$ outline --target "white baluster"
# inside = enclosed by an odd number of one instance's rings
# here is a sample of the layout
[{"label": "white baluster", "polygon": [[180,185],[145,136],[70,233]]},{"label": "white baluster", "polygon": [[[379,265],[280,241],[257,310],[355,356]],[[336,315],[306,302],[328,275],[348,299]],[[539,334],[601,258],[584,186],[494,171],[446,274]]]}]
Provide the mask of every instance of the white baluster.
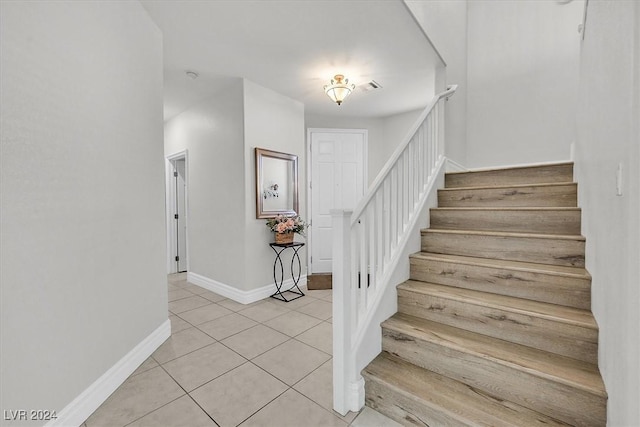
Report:
[{"label": "white baluster", "polygon": [[376,196],[370,205],[368,219],[369,217],[368,226],[368,256],[367,283],[368,304],[370,304],[373,299],[369,296],[375,294],[375,282],[377,263],[376,259],[377,255],[377,244],[376,231],[377,223]]},{"label": "white baluster", "polygon": [[[376,218],[377,218],[375,227],[377,244],[376,257],[376,278],[381,277],[384,265],[384,241],[385,233],[384,210],[384,186],[382,186],[378,196],[376,199]],[[375,284],[376,292],[377,290],[377,279]]]},{"label": "white baluster", "polygon": [[359,242],[358,246],[359,254],[359,296],[360,300],[359,311],[360,311],[358,323],[360,324],[366,315],[367,299],[367,251],[368,247],[367,242],[367,223],[369,219],[367,215],[367,210],[366,208],[360,218],[361,222],[359,225]]},{"label": "white baluster", "polygon": [[384,198],[383,202],[385,211],[384,224],[384,264],[386,265],[390,258],[391,248],[391,231],[393,218],[392,220],[391,203],[392,198],[391,193],[391,186],[392,176],[391,174],[385,179],[384,186]]}]

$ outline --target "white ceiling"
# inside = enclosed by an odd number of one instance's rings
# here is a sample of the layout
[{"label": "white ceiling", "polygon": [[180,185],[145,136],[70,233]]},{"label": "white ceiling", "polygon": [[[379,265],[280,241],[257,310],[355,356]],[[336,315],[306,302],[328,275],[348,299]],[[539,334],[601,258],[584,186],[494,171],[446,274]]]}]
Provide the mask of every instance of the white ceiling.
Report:
[{"label": "white ceiling", "polygon": [[[316,114],[372,117],[389,115],[426,106],[433,92],[433,70],[439,59],[402,0],[230,0],[178,1],[142,0],[144,6],[163,33],[165,78],[165,121],[201,100],[213,95],[233,78],[245,78],[305,104],[305,111]],[[383,89],[367,92],[358,89],[339,107],[324,94],[323,87],[337,73],[343,74],[358,86],[374,79]],[[186,70],[198,71],[200,77],[194,81],[185,75]]]}]

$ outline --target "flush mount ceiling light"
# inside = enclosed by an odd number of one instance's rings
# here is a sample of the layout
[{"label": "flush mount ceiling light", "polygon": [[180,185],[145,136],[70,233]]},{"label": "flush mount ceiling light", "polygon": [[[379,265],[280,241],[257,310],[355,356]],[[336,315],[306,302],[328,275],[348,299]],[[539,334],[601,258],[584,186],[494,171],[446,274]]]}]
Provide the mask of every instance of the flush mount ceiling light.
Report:
[{"label": "flush mount ceiling light", "polygon": [[338,74],[334,76],[329,85],[325,85],[324,88],[325,93],[335,102],[339,105],[343,102],[346,97],[350,95],[355,88],[355,84],[349,84],[349,80],[345,79],[344,75]]}]

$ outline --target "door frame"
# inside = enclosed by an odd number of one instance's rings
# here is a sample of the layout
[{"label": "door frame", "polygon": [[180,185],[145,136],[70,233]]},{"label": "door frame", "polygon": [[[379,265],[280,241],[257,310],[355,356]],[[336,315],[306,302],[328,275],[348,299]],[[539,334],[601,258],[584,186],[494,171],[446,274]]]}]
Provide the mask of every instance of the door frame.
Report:
[{"label": "door frame", "polygon": [[[340,133],[363,134],[363,175],[364,193],[365,195],[369,187],[368,178],[368,130],[360,128],[348,129],[350,128],[307,128],[307,155],[306,180],[307,184],[306,199],[306,210],[310,223],[313,217],[312,193],[313,159],[311,140],[312,133]],[[307,230],[307,274],[312,275],[312,254],[313,223]]]},{"label": "door frame", "polygon": [[175,260],[177,253],[176,229],[173,221],[175,212],[176,186],[176,180],[173,174],[175,161],[180,160],[185,160],[185,215],[184,222],[186,230],[185,239],[186,252],[184,255],[186,258],[186,270],[190,272],[189,241],[188,225],[189,211],[188,207],[189,205],[189,168],[188,151],[187,149],[165,156],[165,176],[166,180],[165,185],[166,193],[165,202],[166,222],[167,262],[167,274],[177,273],[177,264]]}]

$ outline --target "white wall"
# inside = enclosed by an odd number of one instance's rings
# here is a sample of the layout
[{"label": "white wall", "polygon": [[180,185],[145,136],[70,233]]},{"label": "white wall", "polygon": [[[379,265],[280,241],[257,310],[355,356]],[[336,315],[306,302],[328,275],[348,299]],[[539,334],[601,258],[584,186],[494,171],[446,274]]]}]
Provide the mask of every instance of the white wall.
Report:
[{"label": "white wall", "polygon": [[414,0],[404,0],[409,9],[444,59],[446,63],[446,85],[457,84],[458,88],[456,93],[446,104],[446,155],[457,162],[466,165],[467,115],[467,0],[434,1]]},{"label": "white wall", "polygon": [[[255,147],[298,155],[299,201],[299,213],[307,222],[306,210],[306,173],[304,104],[244,79],[244,197],[245,208],[244,213],[245,231],[244,242],[246,249],[243,269],[246,270],[245,289],[253,289],[273,283],[273,269],[274,253],[268,245],[275,240],[273,234],[266,226],[266,219],[256,219],[255,154]],[[302,274],[306,274],[306,257],[302,248],[301,261]],[[285,272],[289,264],[290,249],[285,255]],[[302,237],[296,235],[296,240],[305,241]]]},{"label": "white wall", "polygon": [[188,248],[190,272],[195,273],[239,289],[245,288],[244,218],[245,196],[243,106],[243,81],[239,78],[233,80],[221,91],[183,112],[165,123],[165,154],[169,155],[187,149],[189,153],[188,178]]},{"label": "white wall", "polygon": [[383,143],[373,147],[369,152],[369,161],[370,171],[374,173],[368,177],[372,182],[396,149],[406,138],[410,129],[415,123],[424,109],[415,110],[386,117],[381,119]]},{"label": "white wall", "polygon": [[[598,1],[589,3],[586,31],[581,53],[580,88],[577,118],[576,165],[576,179],[579,183],[579,203],[583,211],[583,233],[587,239],[586,264],[592,276],[592,308],[600,329],[599,344],[599,363],[609,397],[608,410],[608,426],[640,426],[640,320],[638,307],[640,303],[639,268],[640,250],[640,157],[639,153],[640,139],[640,3],[629,1]],[[616,196],[616,173],[619,163],[623,168],[623,195]]]},{"label": "white wall", "polygon": [[554,1],[495,1],[478,0],[468,2],[467,53],[467,167],[475,167],[563,160],[569,159],[570,148],[574,135],[574,113],[577,100],[580,34],[576,30],[582,21],[583,1],[577,1],[562,5]]},{"label": "white wall", "polygon": [[[268,244],[274,240],[264,221],[256,219],[255,178],[255,147],[299,155],[300,212],[304,219],[305,196],[304,105],[239,77],[221,91],[176,116],[165,124],[165,155],[187,149],[189,153],[189,207],[188,221],[190,272],[243,292],[247,292],[273,284],[273,265],[274,255]],[[302,274],[306,273],[305,256],[302,256]]]},{"label": "white wall", "polygon": [[61,410],[167,320],[162,132],[162,41],[160,33],[138,2],[33,2],[1,2],[1,203],[2,207],[1,226],[1,409],[5,411],[23,409]]}]

